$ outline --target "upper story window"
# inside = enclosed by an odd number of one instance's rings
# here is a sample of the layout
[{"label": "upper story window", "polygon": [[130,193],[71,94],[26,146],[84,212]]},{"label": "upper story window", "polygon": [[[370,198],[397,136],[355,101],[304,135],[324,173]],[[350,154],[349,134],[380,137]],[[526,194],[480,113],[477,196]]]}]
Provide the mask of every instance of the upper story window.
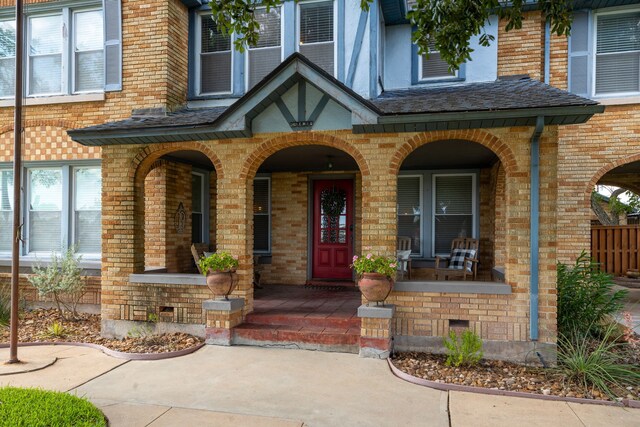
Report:
[{"label": "upper story window", "polygon": [[[67,7],[53,8],[49,5],[34,4],[25,20],[25,93],[27,97],[66,95],[101,92],[106,91],[106,83],[110,90],[121,90],[120,21],[120,9],[119,2],[107,1],[107,5],[111,10],[108,33],[112,39],[105,43],[105,18],[99,2],[93,7],[71,8]],[[8,11],[2,10],[0,16],[0,98],[10,98],[14,97],[16,31],[14,18],[3,18]],[[109,78],[105,80],[105,44],[110,48]]]},{"label": "upper story window", "polygon": [[232,75],[233,53],[231,37],[222,33],[217,27],[210,14],[204,14],[199,16],[199,42],[197,59],[198,63],[196,67],[200,74],[196,91],[199,94],[227,94],[232,92]]},{"label": "upper story window", "polygon": [[612,94],[627,94],[640,92],[640,10],[629,13],[624,13],[596,15],[595,81],[595,95]]},{"label": "upper story window", "polygon": [[299,4],[298,23],[298,51],[331,75],[335,75],[334,10],[334,6],[332,1],[324,1],[322,2],[307,2]]},{"label": "upper story window", "polygon": [[568,89],[572,92],[585,97],[619,97],[640,95],[640,10],[636,7],[632,9],[626,9],[611,11],[598,11],[582,10],[574,12],[574,16],[569,44]]},{"label": "upper story window", "polygon": [[268,11],[264,8],[256,9],[255,16],[260,26],[260,37],[256,46],[248,48],[248,89],[252,88],[270,72],[279,65],[282,59],[281,38],[281,29],[282,25],[281,8],[272,8]]},{"label": "upper story window", "polygon": [[450,72],[448,63],[446,61],[442,60],[439,52],[435,50],[433,43],[430,47],[429,55],[420,55],[419,60],[419,80],[421,81],[438,80],[458,77],[458,70]]}]

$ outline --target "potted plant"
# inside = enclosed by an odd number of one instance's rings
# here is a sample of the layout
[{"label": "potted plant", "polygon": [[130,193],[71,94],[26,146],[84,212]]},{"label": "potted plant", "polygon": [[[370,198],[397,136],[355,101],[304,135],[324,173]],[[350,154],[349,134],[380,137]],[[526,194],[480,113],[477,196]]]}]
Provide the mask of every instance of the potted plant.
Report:
[{"label": "potted plant", "polygon": [[203,275],[205,275],[207,280],[207,285],[215,296],[222,296],[227,300],[229,295],[233,290],[237,283],[237,276],[235,272],[238,265],[238,259],[225,252],[217,252],[207,256],[203,256],[198,263]]},{"label": "potted plant", "polygon": [[382,256],[377,256],[370,253],[363,257],[354,256],[353,259],[352,267],[356,272],[358,276],[358,286],[367,301],[377,303],[382,302],[387,298],[391,291],[393,286],[393,277],[395,277],[397,266],[397,262],[395,258],[390,258]]}]

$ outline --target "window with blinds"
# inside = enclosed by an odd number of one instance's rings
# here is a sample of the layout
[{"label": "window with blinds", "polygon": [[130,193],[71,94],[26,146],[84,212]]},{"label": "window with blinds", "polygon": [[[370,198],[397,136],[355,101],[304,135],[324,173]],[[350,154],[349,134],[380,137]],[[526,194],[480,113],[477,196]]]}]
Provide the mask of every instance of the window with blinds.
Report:
[{"label": "window with blinds", "polygon": [[15,80],[15,30],[16,32],[15,21],[0,21],[0,98],[13,97],[15,94],[14,84]]},{"label": "window with blinds", "polygon": [[204,94],[227,93],[231,92],[232,78],[232,60],[231,37],[222,33],[217,27],[210,15],[201,15],[200,20],[201,25],[200,28],[200,93]]},{"label": "window with blinds", "polygon": [[266,8],[256,9],[255,13],[255,17],[260,27],[259,32],[260,36],[257,45],[248,49],[248,88],[250,89],[261,80],[270,72],[280,64],[281,60],[281,7],[271,8],[268,12]]},{"label": "window with blinds", "polygon": [[333,1],[325,2],[304,3],[299,5],[299,52],[330,74],[334,76],[334,22]]},{"label": "window with blinds", "polygon": [[449,70],[449,65],[441,57],[439,52],[435,50],[435,44],[430,43],[430,48],[429,55],[421,55],[420,60],[420,80],[430,80],[455,77],[458,75],[457,71],[451,72]]},{"label": "window with blinds", "polygon": [[104,70],[104,54],[103,49],[104,45],[103,34],[103,15],[101,10],[91,10],[73,13],[74,25],[74,36],[73,40],[74,52],[74,93],[94,91],[101,89],[104,85],[103,68]]},{"label": "window with blinds", "polygon": [[28,202],[28,236],[27,234],[29,252],[44,253],[59,252],[62,247],[62,227],[63,193],[62,170],[58,168],[52,169],[30,169],[28,175]]},{"label": "window with blinds", "polygon": [[73,220],[74,249],[76,253],[87,254],[97,254],[101,253],[101,170],[97,167],[81,167],[73,169],[74,175],[74,198],[73,203],[74,207]]},{"label": "window with blinds", "polygon": [[475,174],[457,174],[455,175],[433,175],[433,254],[450,254],[452,239],[459,237],[474,237],[475,187]]},{"label": "window with blinds", "polygon": [[8,169],[0,170],[0,252],[11,252],[12,248],[12,239],[9,237],[12,235],[13,219],[13,171]]},{"label": "window with blinds", "polygon": [[270,219],[271,211],[270,178],[266,177],[256,177],[253,184],[254,190],[254,201],[253,205],[254,219],[254,252],[261,252],[266,253],[270,252]]},{"label": "window with blinds", "polygon": [[411,246],[412,254],[417,255],[421,255],[421,245],[423,232],[422,227],[422,176],[407,176],[398,176],[397,187],[397,233],[398,237],[407,237],[411,238]]},{"label": "window with blinds", "polygon": [[596,38],[595,73],[595,94],[628,93],[636,93],[640,91],[640,10],[632,13],[597,15]]},{"label": "window with blinds", "polygon": [[49,15],[51,16],[32,17],[28,19],[28,91],[28,95],[55,94],[63,93],[62,84],[62,15]]}]

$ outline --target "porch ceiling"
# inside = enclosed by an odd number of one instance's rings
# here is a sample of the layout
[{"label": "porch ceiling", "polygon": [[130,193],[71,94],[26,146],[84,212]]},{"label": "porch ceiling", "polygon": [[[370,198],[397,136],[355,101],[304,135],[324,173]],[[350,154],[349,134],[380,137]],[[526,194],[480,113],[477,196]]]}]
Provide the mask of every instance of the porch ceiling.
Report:
[{"label": "porch ceiling", "polygon": [[292,147],[281,150],[267,158],[263,163],[258,170],[259,173],[276,172],[326,171],[330,170],[343,171],[355,171],[359,170],[358,165],[352,157],[343,151],[330,147],[315,145],[310,146]]},{"label": "porch ceiling", "polygon": [[490,150],[485,147],[473,142],[461,140],[447,140],[434,142],[420,147],[409,154],[401,166],[401,170],[444,169],[458,169],[481,168],[490,166],[498,161],[498,157]]}]

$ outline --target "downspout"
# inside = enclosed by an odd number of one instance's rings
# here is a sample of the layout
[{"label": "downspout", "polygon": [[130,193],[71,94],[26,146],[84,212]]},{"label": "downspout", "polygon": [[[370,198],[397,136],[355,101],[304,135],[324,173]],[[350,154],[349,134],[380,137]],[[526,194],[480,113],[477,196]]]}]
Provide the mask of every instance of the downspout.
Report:
[{"label": "downspout", "polygon": [[550,25],[550,21],[551,20],[547,19],[545,24],[544,35],[544,83],[549,85],[550,77],[550,40],[551,36]]},{"label": "downspout", "polygon": [[539,140],[544,128],[544,116],[537,116],[535,129],[531,138],[530,181],[530,338],[533,342],[538,340],[539,298],[539,197],[540,155]]}]

